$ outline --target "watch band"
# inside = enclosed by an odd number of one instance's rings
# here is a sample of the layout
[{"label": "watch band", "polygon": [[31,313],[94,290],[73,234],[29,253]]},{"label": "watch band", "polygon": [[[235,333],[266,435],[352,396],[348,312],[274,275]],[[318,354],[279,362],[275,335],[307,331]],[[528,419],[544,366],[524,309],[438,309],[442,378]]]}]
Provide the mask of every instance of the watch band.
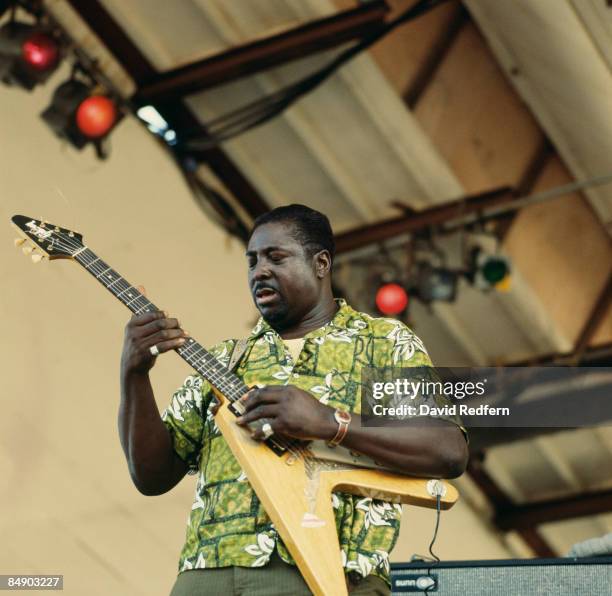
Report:
[{"label": "watch band", "polygon": [[334,418],[338,424],[338,430],[336,434],[328,443],[329,446],[336,446],[340,444],[344,439],[348,431],[349,425],[352,419],[350,413],[337,409],[334,412]]}]

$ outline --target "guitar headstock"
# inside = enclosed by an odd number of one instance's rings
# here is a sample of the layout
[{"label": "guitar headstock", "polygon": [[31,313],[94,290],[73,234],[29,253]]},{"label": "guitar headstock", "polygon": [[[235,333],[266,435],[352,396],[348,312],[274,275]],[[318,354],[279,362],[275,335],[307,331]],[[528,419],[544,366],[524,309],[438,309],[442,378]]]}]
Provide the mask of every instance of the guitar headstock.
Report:
[{"label": "guitar headstock", "polygon": [[84,248],[82,241],[82,235],[69,229],[59,227],[49,223],[22,215],[16,215],[11,218],[12,224],[17,228],[21,236],[15,240],[16,246],[21,246],[25,254],[31,254],[34,262],[38,262],[44,258],[52,259],[67,258],[72,258],[79,250]]}]

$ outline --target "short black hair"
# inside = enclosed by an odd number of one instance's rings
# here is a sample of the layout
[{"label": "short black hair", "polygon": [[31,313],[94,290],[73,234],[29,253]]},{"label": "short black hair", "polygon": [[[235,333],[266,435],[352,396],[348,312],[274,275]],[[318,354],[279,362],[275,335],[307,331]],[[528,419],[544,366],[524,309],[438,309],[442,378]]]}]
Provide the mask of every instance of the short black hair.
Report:
[{"label": "short black hair", "polygon": [[292,204],[276,208],[257,217],[254,222],[250,237],[258,227],[270,223],[289,223],[292,227],[292,235],[302,246],[307,256],[311,257],[322,250],[328,250],[332,263],[335,255],[335,241],[329,219],[322,213],[304,205],[298,204]]}]

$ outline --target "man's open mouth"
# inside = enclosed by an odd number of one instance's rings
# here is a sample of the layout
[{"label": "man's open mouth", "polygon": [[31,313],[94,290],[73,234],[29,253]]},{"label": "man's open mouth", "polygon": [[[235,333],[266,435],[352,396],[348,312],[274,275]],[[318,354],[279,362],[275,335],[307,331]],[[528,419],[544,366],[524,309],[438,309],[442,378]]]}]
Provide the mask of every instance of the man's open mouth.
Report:
[{"label": "man's open mouth", "polygon": [[267,304],[276,300],[279,296],[277,291],[270,288],[261,288],[256,291],[255,294],[256,303],[259,305],[263,305]]}]

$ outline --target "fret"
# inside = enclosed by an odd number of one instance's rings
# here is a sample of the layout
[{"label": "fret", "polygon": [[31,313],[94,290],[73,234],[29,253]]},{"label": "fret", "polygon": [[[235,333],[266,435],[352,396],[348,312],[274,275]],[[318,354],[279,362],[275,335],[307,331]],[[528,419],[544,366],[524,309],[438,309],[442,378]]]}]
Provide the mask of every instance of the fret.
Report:
[{"label": "fret", "polygon": [[146,304],[134,312],[137,314],[141,314],[146,311],[148,311],[149,307],[152,306],[152,303],[145,298],[146,302]]},{"label": "fret", "polygon": [[135,302],[141,298],[141,296],[137,296],[137,297],[127,302],[126,305],[129,306],[134,302]]},{"label": "fret", "polygon": [[87,247],[83,247],[83,248],[76,252],[73,256],[79,256],[80,258],[81,259],[77,259],[81,264],[85,264],[80,261],[89,258],[90,258],[94,259],[88,264],[83,266],[87,267],[91,266],[94,262],[99,260],[98,256],[97,258],[92,252],[92,254],[91,258],[87,253],[87,251],[91,252]]},{"label": "fret", "polygon": [[121,278],[119,278],[107,286],[109,289],[115,284],[121,281],[125,281]]},{"label": "fret", "polygon": [[100,279],[100,277],[108,271],[110,270],[110,267],[107,268],[98,275],[94,276],[98,279]]},{"label": "fret", "polygon": [[[238,400],[248,389],[242,381],[195,340],[190,337],[187,342],[175,350],[184,361],[222,393],[231,401]],[[112,294],[136,314],[140,314],[146,311],[157,311],[157,307],[151,302],[124,278],[96,255],[87,247],[73,255],[76,261],[80,264]]]},{"label": "fret", "polygon": [[[125,290],[124,290],[115,295],[121,299],[121,295],[129,291],[129,290],[133,290],[134,292],[138,292],[137,291],[133,286],[129,285],[128,286]],[[131,299],[131,295],[129,293],[128,295]]]}]

